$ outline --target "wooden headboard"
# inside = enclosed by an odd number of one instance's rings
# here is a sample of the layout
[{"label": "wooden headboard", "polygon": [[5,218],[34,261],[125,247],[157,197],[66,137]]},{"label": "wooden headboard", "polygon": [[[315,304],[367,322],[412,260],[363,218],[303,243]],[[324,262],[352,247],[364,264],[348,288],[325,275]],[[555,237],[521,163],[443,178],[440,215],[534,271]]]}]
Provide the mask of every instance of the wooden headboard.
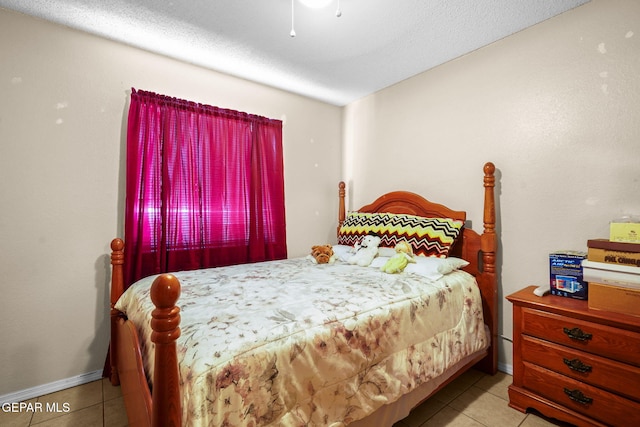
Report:
[{"label": "wooden headboard", "polygon": [[[495,229],[495,197],[494,193],[495,181],[495,167],[493,163],[489,162],[484,165],[483,170],[484,174],[483,183],[484,189],[483,232],[479,233],[470,228],[464,227],[460,236],[451,249],[449,255],[465,259],[469,264],[464,270],[473,275],[478,283],[483,300],[483,307],[485,322],[491,331],[491,346],[488,356],[480,363],[482,369],[493,374],[497,371],[497,363],[498,293],[496,269],[496,257],[498,246],[498,241]],[[453,210],[441,204],[432,202],[417,194],[405,191],[394,191],[381,196],[371,203],[360,208],[357,212],[374,213],[385,212],[399,214],[407,214],[428,217],[450,218],[466,222],[466,212]],[[346,218],[345,197],[345,182],[339,182],[339,230]]]}]

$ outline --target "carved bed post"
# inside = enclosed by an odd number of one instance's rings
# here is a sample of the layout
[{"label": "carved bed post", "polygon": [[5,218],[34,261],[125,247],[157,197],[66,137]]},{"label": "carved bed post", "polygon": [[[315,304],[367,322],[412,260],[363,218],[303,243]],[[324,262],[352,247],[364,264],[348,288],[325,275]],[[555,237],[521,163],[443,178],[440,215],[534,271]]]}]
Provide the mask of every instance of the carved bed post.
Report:
[{"label": "carved bed post", "polygon": [[111,369],[110,378],[112,385],[116,386],[120,384],[117,366],[117,349],[116,324],[120,312],[114,308],[115,304],[124,291],[123,271],[124,257],[124,243],[122,239],[118,238],[112,240],[111,245],[111,260],[112,270],[110,296],[111,339],[109,353],[109,357]]},{"label": "carved bed post", "polygon": [[498,247],[498,242],[495,227],[496,220],[495,215],[495,196],[494,192],[495,182],[495,165],[488,161],[484,166],[484,214],[483,219],[484,227],[484,231],[481,237],[482,263],[483,275],[490,284],[486,289],[491,289],[493,294],[485,296],[491,298],[491,302],[485,310],[485,313],[489,312],[489,316],[485,316],[485,320],[492,331],[491,344],[486,362],[488,366],[487,371],[494,373],[497,371],[498,355],[497,335],[498,325],[498,288],[496,272],[496,255]]},{"label": "carved bed post", "polygon": [[167,426],[181,426],[181,409],[180,386],[176,345],[176,339],[182,334],[179,327],[180,321],[180,310],[176,305],[182,289],[177,278],[170,274],[164,274],[157,277],[152,284],[150,295],[153,302],[156,307],[152,313],[151,326],[153,330],[151,339],[155,344],[155,360],[152,399],[152,427]]},{"label": "carved bed post", "polygon": [[484,185],[485,189],[484,200],[484,215],[483,219],[484,225],[484,231],[482,239],[483,260],[484,270],[489,273],[495,273],[496,254],[497,244],[497,238],[495,230],[495,198],[494,194],[495,180],[495,167],[493,163],[489,162],[484,165]]},{"label": "carved bed post", "polygon": [[345,183],[341,181],[339,184],[339,210],[338,227],[337,229],[338,233],[346,217],[345,196]]}]

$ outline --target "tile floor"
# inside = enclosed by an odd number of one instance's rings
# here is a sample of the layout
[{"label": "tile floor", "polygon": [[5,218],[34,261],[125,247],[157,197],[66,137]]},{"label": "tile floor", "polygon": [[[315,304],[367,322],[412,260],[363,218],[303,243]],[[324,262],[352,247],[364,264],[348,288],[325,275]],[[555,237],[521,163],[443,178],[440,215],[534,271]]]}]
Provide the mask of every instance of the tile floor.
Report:
[{"label": "tile floor", "polygon": [[[511,376],[500,372],[493,377],[473,370],[464,374],[417,408],[405,419],[397,423],[394,427],[541,427],[558,425],[532,414],[524,414],[508,407],[507,387],[511,384]],[[37,409],[36,403],[40,403],[43,410],[17,413],[0,411],[0,427],[19,427],[36,426],[43,427],[74,426],[91,427],[97,426],[112,427],[120,427],[128,425],[120,388],[111,386],[108,380],[104,379],[26,401]],[[45,410],[48,402],[50,406],[58,402],[58,412]],[[64,403],[68,403],[68,409],[65,413]]]},{"label": "tile floor", "polygon": [[[113,387],[107,379],[103,379],[28,400],[24,403],[31,403],[34,410],[12,413],[0,409],[0,427],[25,427],[29,426],[52,427],[97,427],[101,426],[108,427],[120,427],[127,426],[127,421],[125,409],[120,387]],[[38,410],[36,403],[41,403],[42,410]],[[54,411],[47,411],[47,402]],[[66,409],[64,403],[69,404]]]}]

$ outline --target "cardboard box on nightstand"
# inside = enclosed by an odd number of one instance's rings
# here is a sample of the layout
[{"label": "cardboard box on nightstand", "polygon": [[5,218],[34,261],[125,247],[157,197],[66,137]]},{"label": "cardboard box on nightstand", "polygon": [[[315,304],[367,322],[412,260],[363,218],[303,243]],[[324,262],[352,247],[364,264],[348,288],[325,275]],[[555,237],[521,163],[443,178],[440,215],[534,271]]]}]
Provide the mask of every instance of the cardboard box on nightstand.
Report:
[{"label": "cardboard box on nightstand", "polygon": [[588,282],[588,304],[589,308],[640,316],[640,267],[633,265],[616,264],[593,261],[587,259],[582,262],[584,280]]},{"label": "cardboard box on nightstand", "polygon": [[593,282],[589,282],[588,291],[588,307],[592,309],[597,309],[640,316],[640,288],[626,287],[597,283]]}]

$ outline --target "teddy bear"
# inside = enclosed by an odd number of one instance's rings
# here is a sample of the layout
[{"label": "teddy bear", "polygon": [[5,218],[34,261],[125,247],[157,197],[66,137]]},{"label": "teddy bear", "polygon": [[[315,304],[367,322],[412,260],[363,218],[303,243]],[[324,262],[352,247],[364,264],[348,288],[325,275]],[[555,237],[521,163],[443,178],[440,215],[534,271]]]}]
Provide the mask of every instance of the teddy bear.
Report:
[{"label": "teddy bear", "polygon": [[381,271],[392,274],[402,272],[405,268],[409,262],[415,262],[412,249],[409,243],[405,241],[401,241],[396,244],[395,248],[396,254],[391,257],[381,268]]},{"label": "teddy bear", "polygon": [[312,246],[311,250],[311,254],[308,256],[311,261],[317,264],[331,264],[335,261],[335,257],[332,246],[333,245],[327,244],[323,245],[316,245]]},{"label": "teddy bear", "polygon": [[381,241],[381,237],[374,235],[365,235],[354,247],[355,253],[349,258],[348,262],[353,265],[368,266],[378,254],[378,247]]}]

